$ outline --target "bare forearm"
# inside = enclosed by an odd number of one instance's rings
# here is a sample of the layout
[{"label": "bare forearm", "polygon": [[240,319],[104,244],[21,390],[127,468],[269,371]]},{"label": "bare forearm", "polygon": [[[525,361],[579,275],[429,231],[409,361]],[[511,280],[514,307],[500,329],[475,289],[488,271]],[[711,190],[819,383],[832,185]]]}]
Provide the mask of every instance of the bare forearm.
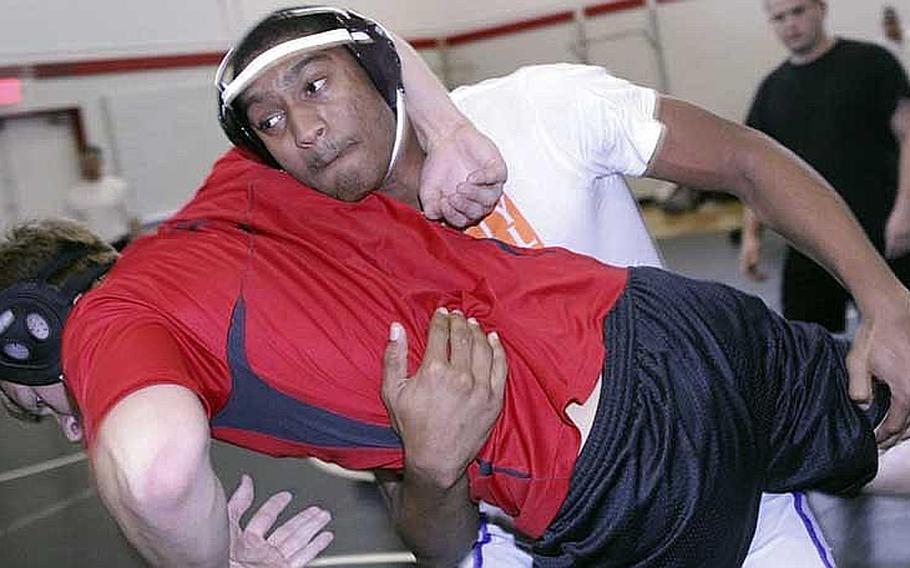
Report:
[{"label": "bare forearm", "polygon": [[873,310],[881,301],[898,295],[900,285],[877,252],[844,202],[828,183],[794,155],[769,139],[755,132],[747,132],[753,150],[744,155],[743,176],[738,193],[761,220],[786,237],[789,241],[822,264],[852,292],[863,311]]},{"label": "bare forearm", "polygon": [[822,264],[850,290],[864,311],[877,309],[882,302],[900,295],[901,287],[840,197],[821,176],[791,152],[759,132],[731,123],[683,101],[662,98],[659,117],[668,126],[665,138],[649,169],[649,175],[698,188],[731,191],[749,206],[761,221],[780,233],[794,245]]},{"label": "bare forearm", "polygon": [[456,566],[468,552],[476,536],[479,519],[477,508],[469,499],[467,477],[463,476],[452,487],[445,489],[416,475],[407,475],[392,487],[386,486],[394,525],[401,538],[413,552],[422,566]]},{"label": "bare forearm", "polygon": [[223,567],[228,565],[229,539],[224,493],[216,477],[212,474],[194,484],[182,498],[167,502],[160,501],[151,503],[144,502],[124,488],[103,491],[105,501],[127,538],[153,566],[164,566]]},{"label": "bare forearm", "polygon": [[194,395],[178,387],[158,386],[136,393],[117,405],[105,420],[91,454],[93,469],[100,495],[128,539],[151,564],[158,566],[224,567],[228,564],[230,539],[224,492],[212,469],[209,457],[209,434],[204,415]]},{"label": "bare forearm", "polygon": [[419,54],[403,39],[395,35],[394,39],[402,64],[403,79],[408,97],[408,115],[418,135],[422,146],[426,149],[436,139],[456,129],[468,120],[452,102],[446,89]]}]

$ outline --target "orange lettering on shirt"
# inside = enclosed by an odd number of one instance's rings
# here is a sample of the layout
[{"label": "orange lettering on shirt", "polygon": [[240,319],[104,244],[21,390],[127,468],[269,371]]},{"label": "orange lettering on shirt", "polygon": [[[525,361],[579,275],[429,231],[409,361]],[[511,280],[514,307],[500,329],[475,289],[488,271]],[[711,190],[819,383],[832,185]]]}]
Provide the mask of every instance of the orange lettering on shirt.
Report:
[{"label": "orange lettering on shirt", "polygon": [[466,233],[476,238],[493,238],[512,245],[528,248],[541,248],[543,243],[512,200],[504,193],[493,212],[477,225],[467,229]]}]

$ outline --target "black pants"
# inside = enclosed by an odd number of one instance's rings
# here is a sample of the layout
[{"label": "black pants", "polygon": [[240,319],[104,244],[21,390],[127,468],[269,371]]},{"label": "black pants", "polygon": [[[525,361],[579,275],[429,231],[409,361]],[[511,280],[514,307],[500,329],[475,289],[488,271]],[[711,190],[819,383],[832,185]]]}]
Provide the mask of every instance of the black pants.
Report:
[{"label": "black pants", "polygon": [[600,400],[592,430],[576,464],[566,502],[534,549],[536,566],[732,567],[741,564],[752,540],[761,492],[784,492],[812,488],[838,493],[855,491],[874,476],[878,458],[871,425],[885,414],[888,392],[879,392],[869,416],[848,400],[844,362],[848,346],[814,324],[787,323],[758,300],[723,285],[695,281],[654,269],[638,268],[631,270],[629,284],[605,322],[606,356]]},{"label": "black pants", "polygon": [[[782,282],[782,294],[781,298],[783,313],[786,319],[817,323],[834,333],[840,333],[845,330],[846,318],[846,308],[850,296],[843,286],[814,261],[793,248],[788,247],[784,263]],[[910,254],[888,262],[898,279],[906,285],[910,285]]]}]

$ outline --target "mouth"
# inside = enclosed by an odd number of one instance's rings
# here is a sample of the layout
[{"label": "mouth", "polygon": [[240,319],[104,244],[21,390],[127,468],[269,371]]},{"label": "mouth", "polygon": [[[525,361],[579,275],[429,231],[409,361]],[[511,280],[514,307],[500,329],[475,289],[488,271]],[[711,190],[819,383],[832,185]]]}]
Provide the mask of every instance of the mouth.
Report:
[{"label": "mouth", "polygon": [[344,142],[338,147],[334,147],[330,148],[325,152],[321,154],[315,154],[309,161],[309,168],[312,173],[322,173],[345,156],[350,153],[351,149],[358,143],[354,140],[349,140]]}]

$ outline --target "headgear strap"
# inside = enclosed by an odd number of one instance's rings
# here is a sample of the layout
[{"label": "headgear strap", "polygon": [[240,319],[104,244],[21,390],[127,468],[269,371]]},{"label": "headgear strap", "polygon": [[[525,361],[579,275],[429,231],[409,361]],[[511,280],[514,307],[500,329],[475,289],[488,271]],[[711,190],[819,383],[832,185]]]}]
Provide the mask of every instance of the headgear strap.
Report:
[{"label": "headgear strap", "polygon": [[113,263],[96,264],[71,277],[66,283],[59,287],[50,284],[49,280],[62,270],[71,266],[87,253],[87,244],[70,242],[63,245],[54,257],[43,266],[35,278],[17,283],[0,292],[0,379],[29,386],[40,386],[52,384],[61,380],[62,374],[60,357],[63,326],[75,299],[111,268]]}]

